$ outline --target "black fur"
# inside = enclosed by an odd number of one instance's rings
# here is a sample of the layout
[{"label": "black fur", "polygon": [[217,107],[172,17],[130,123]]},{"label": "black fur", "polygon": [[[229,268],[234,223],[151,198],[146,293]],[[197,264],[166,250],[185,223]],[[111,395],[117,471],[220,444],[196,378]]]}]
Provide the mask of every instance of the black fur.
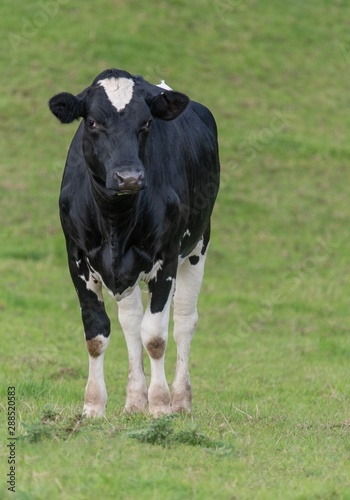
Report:
[{"label": "black fur", "polygon": [[[106,286],[120,299],[123,292],[137,283],[141,273],[148,273],[156,262],[162,261],[162,268],[155,280],[150,280],[149,287],[152,293],[151,312],[162,312],[171,288],[169,279],[175,278],[179,256],[188,257],[202,237],[206,248],[210,232],[210,219],[219,185],[219,163],[216,124],[209,110],[180,93],[164,90],[128,73],[112,69],[105,71],[96,77],[92,85],[77,96],[67,93],[60,93],[50,99],[49,106],[54,115],[63,123],[69,123],[78,118],[83,117],[70,147],[63,178],[60,199],[61,222],[66,239],[69,264],[71,275],[79,296],[87,340],[98,333],[109,336],[109,322],[103,306],[86,287],[76,263],[82,261],[100,274]],[[109,101],[103,88],[96,83],[103,78],[121,77],[134,79],[132,101],[119,113]],[[134,190],[122,187],[118,173],[139,179]]]},{"label": "black fur", "polygon": [[62,92],[52,97],[49,101],[49,106],[52,113],[63,123],[70,123],[75,120],[82,116],[84,107],[83,105],[83,101],[77,97],[76,97],[71,94],[66,92]]}]

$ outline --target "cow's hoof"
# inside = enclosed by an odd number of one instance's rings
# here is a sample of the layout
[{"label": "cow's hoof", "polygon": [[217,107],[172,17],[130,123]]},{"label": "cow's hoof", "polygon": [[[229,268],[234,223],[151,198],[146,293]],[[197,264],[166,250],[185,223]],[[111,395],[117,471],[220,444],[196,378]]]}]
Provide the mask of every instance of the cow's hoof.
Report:
[{"label": "cow's hoof", "polygon": [[188,382],[185,387],[180,390],[176,390],[176,387],[172,386],[172,413],[190,413],[192,406],[192,390]]},{"label": "cow's hoof", "polygon": [[143,413],[147,410],[148,397],[147,386],[142,387],[138,389],[133,388],[131,391],[130,387],[128,383],[126,401],[124,411],[126,413],[139,413],[137,412]]},{"label": "cow's hoof", "polygon": [[146,411],[147,403],[147,399],[146,402],[139,402],[141,401],[133,402],[127,402],[125,405],[123,412],[126,413],[145,413]]},{"label": "cow's hoof", "polygon": [[192,410],[190,403],[189,405],[179,404],[173,404],[172,407],[172,413],[188,414],[191,413],[191,408]]},{"label": "cow's hoof", "polygon": [[106,411],[105,406],[95,405],[90,404],[86,404],[84,405],[83,414],[82,412],[83,417],[91,418],[92,417],[105,417],[105,413]]},{"label": "cow's hoof", "polygon": [[158,418],[164,415],[172,414],[171,413],[171,406],[169,405],[163,405],[161,406],[150,406],[149,411],[149,412],[154,418]]},{"label": "cow's hoof", "polygon": [[148,393],[149,407],[149,413],[156,418],[171,413],[170,397],[170,393],[167,385],[159,385],[155,384],[150,386]]}]

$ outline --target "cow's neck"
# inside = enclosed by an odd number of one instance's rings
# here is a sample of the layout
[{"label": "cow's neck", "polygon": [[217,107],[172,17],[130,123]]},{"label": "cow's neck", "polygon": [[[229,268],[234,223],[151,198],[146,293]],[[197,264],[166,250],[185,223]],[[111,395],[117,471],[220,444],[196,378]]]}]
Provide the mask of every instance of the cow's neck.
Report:
[{"label": "cow's neck", "polygon": [[137,195],[124,195],[110,194],[111,192],[100,186],[92,180],[91,185],[92,194],[97,207],[103,219],[107,224],[109,226],[119,231],[130,223],[130,217],[132,219],[137,201]]},{"label": "cow's neck", "polygon": [[100,197],[94,198],[102,217],[102,221],[105,231],[105,237],[108,243],[112,274],[113,278],[113,288],[115,293],[122,293],[128,288],[133,286],[136,282],[141,272],[150,272],[153,264],[152,258],[142,245],[135,245],[134,231],[137,225],[137,207],[139,194],[134,195],[124,195],[113,197],[112,201]]},{"label": "cow's neck", "polygon": [[114,195],[112,196],[97,184],[93,182],[91,184],[93,197],[101,217],[102,226],[104,227],[105,237],[111,246],[113,256],[113,260],[117,260],[123,253],[128,234],[135,224],[135,217],[138,195]]}]

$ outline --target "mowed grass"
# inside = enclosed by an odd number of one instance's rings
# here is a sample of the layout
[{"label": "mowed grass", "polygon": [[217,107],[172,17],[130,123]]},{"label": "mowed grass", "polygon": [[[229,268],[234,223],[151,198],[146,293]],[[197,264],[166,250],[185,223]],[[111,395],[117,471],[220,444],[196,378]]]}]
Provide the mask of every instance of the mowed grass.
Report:
[{"label": "mowed grass", "polygon": [[[290,2],[247,0],[207,0],[163,2],[94,2],[46,0],[34,4],[4,0],[0,7],[1,44],[0,141],[1,243],[0,247],[1,409],[0,497],[12,498],[7,489],[7,386],[17,388],[16,499],[92,499],[98,497],[128,499],[209,499],[350,498],[350,451],[349,224],[350,148],[349,144],[350,6],[346,1]],[[68,274],[63,237],[59,224],[57,201],[66,152],[77,125],[62,126],[50,115],[46,102],[58,91],[80,92],[103,68],[118,67],[158,83],[161,79],[212,109],[219,127],[223,183],[213,217],[212,241],[199,303],[200,321],[192,346],[191,371],[194,399],[193,415],[160,419],[122,414],[127,376],[127,354],[114,303],[106,301],[114,330],[106,358],[106,379],[109,398],[106,419],[87,421],[80,418],[87,373],[87,359],[77,299]],[[170,337],[167,353],[167,381],[172,382],[176,353]]]}]

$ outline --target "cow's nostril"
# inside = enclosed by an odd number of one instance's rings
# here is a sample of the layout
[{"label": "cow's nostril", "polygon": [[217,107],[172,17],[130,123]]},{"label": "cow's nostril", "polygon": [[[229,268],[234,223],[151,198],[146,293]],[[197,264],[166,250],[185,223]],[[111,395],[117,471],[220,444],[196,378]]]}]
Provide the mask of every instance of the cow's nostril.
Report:
[{"label": "cow's nostril", "polygon": [[118,182],[119,188],[124,190],[133,189],[131,190],[139,189],[144,178],[144,174],[142,171],[132,172],[123,172],[117,171],[114,173],[114,177]]},{"label": "cow's nostril", "polygon": [[119,172],[115,172],[114,174],[114,178],[120,183],[123,183],[125,179],[125,177],[121,174]]}]

